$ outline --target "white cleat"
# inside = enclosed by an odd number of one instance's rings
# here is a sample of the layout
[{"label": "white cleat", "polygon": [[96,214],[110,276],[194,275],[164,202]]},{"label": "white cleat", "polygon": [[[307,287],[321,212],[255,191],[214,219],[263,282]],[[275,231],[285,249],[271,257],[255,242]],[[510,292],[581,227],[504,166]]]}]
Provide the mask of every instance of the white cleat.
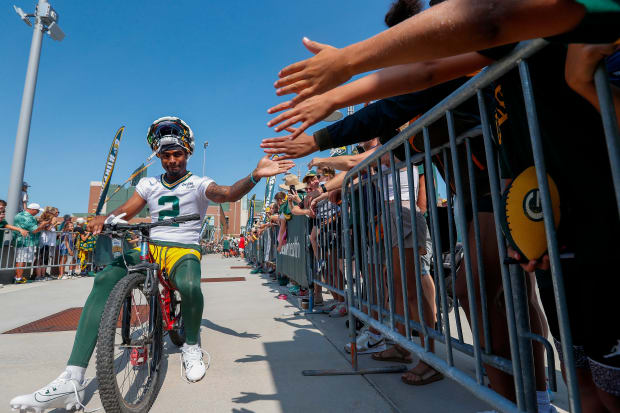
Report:
[{"label": "white cleat", "polygon": [[181,347],[182,353],[182,361],[185,377],[188,382],[195,382],[201,380],[204,376],[206,372],[206,367],[203,361],[201,348],[197,345],[189,345],[185,344]]},{"label": "white cleat", "polygon": [[64,408],[70,411],[74,409],[78,410],[82,407],[81,402],[84,396],[84,391],[85,387],[84,383],[80,383],[76,380],[70,378],[69,373],[65,371],[56,379],[46,386],[38,390],[31,394],[21,395],[13,398],[10,402],[11,408],[15,411],[26,412],[33,411],[36,413],[43,413],[46,409]]}]

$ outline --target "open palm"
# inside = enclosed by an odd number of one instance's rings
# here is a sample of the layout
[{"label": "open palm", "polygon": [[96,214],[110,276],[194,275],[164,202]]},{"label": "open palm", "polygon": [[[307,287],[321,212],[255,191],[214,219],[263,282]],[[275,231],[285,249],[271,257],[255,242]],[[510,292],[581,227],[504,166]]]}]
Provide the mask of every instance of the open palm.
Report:
[{"label": "open palm", "polygon": [[294,162],[289,160],[285,160],[269,159],[269,155],[266,155],[258,162],[256,170],[256,174],[260,177],[268,177],[287,172],[290,169],[295,166]]}]

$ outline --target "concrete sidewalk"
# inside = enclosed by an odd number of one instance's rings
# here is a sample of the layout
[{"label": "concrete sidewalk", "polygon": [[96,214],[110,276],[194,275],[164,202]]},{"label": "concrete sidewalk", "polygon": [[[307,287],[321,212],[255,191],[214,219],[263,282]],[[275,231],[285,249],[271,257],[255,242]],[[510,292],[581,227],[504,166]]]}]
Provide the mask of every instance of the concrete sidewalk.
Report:
[{"label": "concrete sidewalk", "polygon": [[[223,277],[246,276],[246,281],[209,283],[202,283],[205,300],[201,338],[203,348],[211,354],[211,365],[204,379],[196,384],[187,384],[181,379],[180,351],[167,340],[165,344],[166,354],[162,367],[165,377],[162,389],[153,407],[152,412],[299,412],[338,411],[387,412],[392,410],[389,404],[362,376],[303,378],[300,371],[321,366],[346,369],[348,363],[309,321],[300,319],[291,323],[274,321],[292,318],[295,309],[287,301],[277,300],[260,277],[249,275],[248,269],[230,269],[246,264],[238,259],[222,259],[213,255],[203,258],[203,277]],[[15,395],[34,391],[52,380],[63,370],[72,346],[74,331],[0,335],[0,411],[9,411],[9,400]],[[3,312],[0,322],[0,333],[72,307],[82,306],[92,285],[92,279],[76,279],[10,286],[0,290]],[[88,409],[101,407],[94,380],[88,388],[86,403]],[[88,377],[95,376],[94,359],[87,372]]]},{"label": "concrete sidewalk", "polygon": [[[276,299],[281,289],[265,275],[251,275],[246,267],[232,270],[231,266],[246,266],[241,259],[224,259],[214,255],[206,255],[202,263],[202,278],[227,277],[246,277],[245,281],[202,283],[205,300],[201,335],[202,347],[211,354],[211,365],[204,380],[190,385],[182,381],[179,350],[166,339],[162,368],[165,376],[162,389],[153,407],[152,412],[345,412],[477,412],[491,409],[448,378],[423,387],[407,386],[400,381],[400,374],[356,376],[306,377],[300,373],[307,369],[331,369],[350,370],[349,357],[343,350],[348,331],[344,328],[345,318],[334,319],[324,315],[296,316],[296,298],[291,297],[288,301]],[[75,331],[0,335],[0,407],[0,411],[8,411],[8,402],[15,395],[33,391],[51,381],[63,370],[71,349]],[[0,333],[72,307],[82,307],[92,285],[92,279],[76,279],[10,286],[0,289],[3,315],[0,319]],[[86,401],[89,410],[100,406],[95,380],[89,385]],[[378,367],[386,364],[371,360],[369,356],[360,356],[360,367]],[[88,377],[95,377],[94,358],[87,372]],[[474,367],[469,361],[456,359],[465,369]]]}]

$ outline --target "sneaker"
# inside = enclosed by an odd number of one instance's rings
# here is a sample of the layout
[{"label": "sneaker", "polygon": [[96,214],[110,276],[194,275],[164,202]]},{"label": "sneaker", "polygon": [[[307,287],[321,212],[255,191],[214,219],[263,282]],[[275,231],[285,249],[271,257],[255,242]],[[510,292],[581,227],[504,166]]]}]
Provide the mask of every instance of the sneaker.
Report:
[{"label": "sneaker", "polygon": [[24,284],[28,282],[25,277],[17,278],[18,277],[14,278],[14,283],[17,284]]},{"label": "sneaker", "polygon": [[[383,335],[379,334],[375,334],[366,329],[357,337],[356,342],[356,347],[358,354],[362,354],[373,353],[382,351],[386,349],[386,344]],[[351,353],[351,343],[345,343],[345,350],[347,353]]]},{"label": "sneaker", "polygon": [[69,411],[81,408],[81,400],[84,396],[85,382],[80,383],[76,380],[70,378],[69,372],[65,371],[56,379],[46,386],[32,393],[15,397],[10,402],[11,408],[15,410],[33,410],[37,413],[40,413],[47,409],[65,409]]},{"label": "sneaker", "polygon": [[182,361],[186,379],[190,382],[196,382],[203,378],[206,372],[206,368],[203,361],[201,348],[197,345],[189,345],[185,344],[181,347],[182,355]]},{"label": "sneaker", "polygon": [[329,313],[330,318],[331,317],[343,317],[347,315],[347,308],[345,303],[343,302],[337,304]]}]

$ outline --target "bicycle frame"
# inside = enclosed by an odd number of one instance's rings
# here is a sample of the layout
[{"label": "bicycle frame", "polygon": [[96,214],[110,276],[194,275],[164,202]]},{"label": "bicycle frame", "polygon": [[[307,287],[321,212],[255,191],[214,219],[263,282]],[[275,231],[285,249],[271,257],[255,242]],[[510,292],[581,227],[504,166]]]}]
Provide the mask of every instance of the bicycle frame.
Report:
[{"label": "bicycle frame", "polygon": [[[155,261],[154,256],[150,253],[149,234],[147,229],[142,229],[140,239],[140,264],[130,269],[147,269],[147,276],[145,282],[145,290],[149,290],[153,292],[151,295],[151,309],[156,309],[156,300],[159,300],[164,330],[169,331],[175,328],[178,324],[181,315],[171,315],[172,295],[176,290],[170,281],[164,276],[164,272]],[[163,286],[162,290],[154,293],[157,289],[157,282]],[[153,278],[153,272],[157,273],[157,278]],[[154,319],[155,314],[151,314],[151,319]]]}]

